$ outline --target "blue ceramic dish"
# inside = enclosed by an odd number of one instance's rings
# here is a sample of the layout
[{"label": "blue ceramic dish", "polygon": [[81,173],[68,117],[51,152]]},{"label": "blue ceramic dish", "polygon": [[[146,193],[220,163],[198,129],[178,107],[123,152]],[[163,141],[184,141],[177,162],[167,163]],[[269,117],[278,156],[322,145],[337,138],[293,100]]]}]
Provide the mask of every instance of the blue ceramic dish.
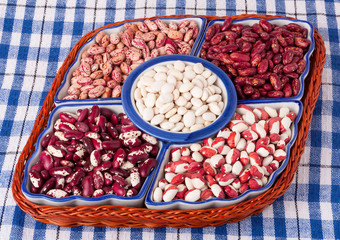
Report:
[{"label": "blue ceramic dish", "polygon": [[278,109],[282,107],[287,107],[297,114],[297,116],[294,122],[291,127],[292,133],[291,140],[286,146],[287,155],[286,159],[282,162],[281,166],[274,172],[268,180],[268,183],[263,187],[259,189],[253,189],[249,190],[237,197],[232,199],[222,199],[214,198],[207,200],[199,202],[190,202],[182,200],[176,200],[168,202],[154,202],[152,197],[154,189],[156,188],[158,183],[160,179],[164,178],[164,169],[165,165],[169,162],[170,156],[170,152],[172,148],[186,146],[191,146],[187,143],[185,144],[171,143],[167,144],[164,148],[164,158],[157,168],[155,176],[151,184],[150,190],[148,192],[145,201],[145,205],[150,209],[154,209],[158,210],[169,209],[192,210],[212,208],[224,207],[236,204],[241,202],[255,197],[263,193],[272,187],[276,179],[280,174],[286,167],[288,163],[290,156],[290,149],[294,142],[297,136],[298,123],[300,119],[302,112],[302,103],[298,101],[282,102],[269,101],[262,102],[257,101],[259,103],[245,104],[253,108],[268,106]]},{"label": "blue ceramic dish", "polygon": [[[165,141],[188,142],[201,140],[217,132],[231,119],[235,112],[237,99],[236,92],[232,82],[224,72],[213,64],[205,60],[193,56],[177,55],[172,55],[168,56],[164,56],[149,60],[138,67],[130,74],[123,85],[122,96],[122,102],[125,112],[132,122],[142,130],[156,137]],[[202,63],[204,67],[210,70],[218,76],[216,83],[222,90],[222,94],[225,104],[224,110],[223,110],[221,115],[211,124],[204,128],[190,133],[177,133],[163,130],[163,129],[156,127],[143,120],[142,116],[138,112],[135,105],[134,94],[133,94],[140,76],[146,71],[152,69],[157,65],[164,65],[174,62],[178,60],[184,61],[188,64]]]},{"label": "blue ceramic dish", "polygon": [[[120,102],[122,98],[111,98],[103,99],[105,98],[91,99],[85,99],[65,100],[62,99],[67,95],[68,95],[67,91],[70,85],[70,79],[71,81],[73,71],[79,67],[82,53],[87,50],[90,45],[94,44],[95,40],[97,34],[93,36],[89,41],[80,48],[72,65],[68,68],[65,74],[63,81],[61,85],[57,91],[55,96],[54,101],[56,105],[65,104],[85,103],[94,102],[103,102],[107,101],[112,102]],[[160,18],[166,23],[172,22],[179,23],[185,20],[194,20],[197,24],[200,30],[190,53],[190,55],[194,55],[194,54],[202,36],[206,25],[207,19],[203,17],[199,17],[191,16],[193,17],[179,18]],[[124,29],[124,23],[116,26],[103,29],[106,34],[117,33]],[[135,21],[129,21],[129,23],[140,22],[140,19]]]},{"label": "blue ceramic dish", "polygon": [[[52,131],[54,123],[58,117],[60,112],[76,112],[77,109],[89,108],[93,106],[92,104],[79,104],[75,105],[65,105],[56,107],[52,112],[49,118],[47,126],[43,132],[39,135],[35,151],[25,166],[25,173],[22,188],[23,193],[28,200],[37,204],[53,206],[94,206],[111,205],[135,207],[142,207],[144,203],[144,200],[150,184],[155,172],[155,168],[146,179],[138,194],[132,197],[123,197],[111,194],[95,198],[91,198],[80,196],[70,196],[58,199],[41,194],[35,194],[30,192],[31,183],[28,174],[31,167],[39,161],[39,156],[42,150],[41,141],[45,134]],[[121,105],[116,103],[102,103],[97,106],[109,108],[116,113],[124,112]],[[159,140],[159,147],[160,149],[157,158],[157,165],[163,158],[164,152],[163,143]]]},{"label": "blue ceramic dish", "polygon": [[[302,98],[304,91],[304,81],[307,76],[309,72],[310,66],[310,58],[313,52],[315,47],[314,37],[314,29],[312,25],[307,21],[281,18],[277,18],[273,19],[265,19],[273,24],[280,26],[286,25],[290,23],[294,23],[299,25],[307,29],[308,33],[306,38],[311,41],[308,51],[305,54],[303,59],[306,61],[306,67],[304,71],[299,78],[301,85],[299,93],[295,96],[287,98],[276,98],[276,101],[284,101],[299,100]],[[258,18],[248,18],[250,19],[234,20],[233,24],[253,25],[254,23],[258,23],[260,19]],[[194,55],[199,56],[202,46],[205,41],[205,32]],[[224,17],[223,19],[215,19],[209,22],[206,29],[212,25],[217,23],[222,25],[224,21]],[[244,102],[251,103],[255,103],[259,100],[248,99]],[[269,98],[267,99],[261,99],[261,101],[267,101],[269,102],[273,100],[273,98]]]}]

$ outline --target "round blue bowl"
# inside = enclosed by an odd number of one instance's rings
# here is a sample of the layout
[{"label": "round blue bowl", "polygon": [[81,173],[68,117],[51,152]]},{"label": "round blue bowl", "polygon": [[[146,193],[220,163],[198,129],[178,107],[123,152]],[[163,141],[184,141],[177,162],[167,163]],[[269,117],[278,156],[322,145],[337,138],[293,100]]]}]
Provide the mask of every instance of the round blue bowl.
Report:
[{"label": "round blue bowl", "polygon": [[[207,61],[197,57],[181,55],[172,55],[168,56],[163,56],[152,59],[140,65],[129,75],[124,83],[121,96],[122,100],[122,104],[125,112],[133,123],[139,128],[145,132],[158,138],[165,141],[178,142],[189,142],[201,140],[216,133],[228,123],[234,114],[237,106],[237,95],[233,84],[229,77],[219,68],[213,64]],[[216,74],[218,78],[217,82],[222,90],[222,95],[225,105],[221,115],[211,124],[197,131],[185,133],[167,131],[152,125],[145,121],[141,116],[135,106],[134,94],[133,94],[140,76],[146,71],[152,69],[157,65],[164,65],[175,62],[175,61],[180,60],[190,64],[201,63],[206,68]]]}]

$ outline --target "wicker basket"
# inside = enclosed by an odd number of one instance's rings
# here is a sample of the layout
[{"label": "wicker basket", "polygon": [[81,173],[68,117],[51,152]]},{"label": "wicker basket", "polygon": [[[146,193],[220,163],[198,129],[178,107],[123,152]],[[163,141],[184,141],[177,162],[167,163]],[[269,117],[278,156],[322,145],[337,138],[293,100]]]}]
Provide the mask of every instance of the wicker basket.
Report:
[{"label": "wicker basket", "polygon": [[[291,149],[291,158],[286,168],[278,178],[273,187],[266,192],[252,199],[231,206],[219,208],[199,210],[151,210],[144,208],[139,208],[116,206],[89,206],[67,207],[57,207],[38,205],[31,202],[26,199],[22,192],[21,187],[24,176],[24,170],[26,162],[34,151],[38,136],[43,130],[46,125],[50,113],[54,106],[53,98],[62,81],[67,68],[71,65],[75,58],[77,51],[96,33],[104,28],[120,24],[123,22],[117,22],[92,31],[83,36],[73,48],[62,65],[57,74],[50,90],[47,95],[36,121],[31,134],[18,160],[14,175],[12,188],[13,196],[16,202],[23,211],[33,216],[33,218],[41,222],[67,227],[73,227],[82,225],[91,226],[108,226],[112,227],[157,228],[170,226],[176,228],[195,227],[218,226],[230,222],[236,222],[263,211],[265,207],[273,203],[278,197],[282,196],[290,186],[296,172],[300,158],[303,153],[314,108],[318,97],[321,84],[321,77],[326,55],[323,41],[316,29],[314,34],[315,42],[315,49],[311,58],[311,64],[309,74],[305,80],[305,92],[302,101],[304,107],[298,130],[298,135],[295,143]],[[281,17],[283,16],[253,15],[236,15],[232,19],[257,18],[262,18],[267,19]],[[177,15],[168,17],[175,18],[180,18],[189,16],[191,15]],[[220,17],[203,16],[207,17],[208,21]]]}]

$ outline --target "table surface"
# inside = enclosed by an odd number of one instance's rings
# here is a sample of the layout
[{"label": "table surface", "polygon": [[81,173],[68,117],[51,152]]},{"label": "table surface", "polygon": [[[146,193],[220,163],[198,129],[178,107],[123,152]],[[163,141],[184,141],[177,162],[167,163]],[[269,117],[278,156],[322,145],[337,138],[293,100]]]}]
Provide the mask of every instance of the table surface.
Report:
[{"label": "table surface", "polygon": [[[311,239],[340,239],[340,121],[340,96],[339,87],[340,55],[339,46],[340,2],[328,1],[274,1],[254,0],[236,1],[214,0],[178,1],[162,0],[153,1],[141,0],[119,0],[99,1],[67,1],[10,1],[0,0],[0,143],[0,219],[0,239],[132,239],[219,239],[227,237],[231,239],[270,239],[274,238]],[[320,32],[324,39],[327,53],[320,94],[315,109],[304,153],[293,181],[287,192],[261,213],[239,222],[216,227],[177,229],[172,228],[150,229],[87,227],[65,228],[38,222],[19,208],[13,199],[11,187],[16,162],[28,138],[46,95],[50,88],[56,73],[70,50],[83,35],[92,30],[110,23],[127,19],[177,14],[192,14],[218,16],[245,14],[260,14],[285,15],[308,21]]]}]

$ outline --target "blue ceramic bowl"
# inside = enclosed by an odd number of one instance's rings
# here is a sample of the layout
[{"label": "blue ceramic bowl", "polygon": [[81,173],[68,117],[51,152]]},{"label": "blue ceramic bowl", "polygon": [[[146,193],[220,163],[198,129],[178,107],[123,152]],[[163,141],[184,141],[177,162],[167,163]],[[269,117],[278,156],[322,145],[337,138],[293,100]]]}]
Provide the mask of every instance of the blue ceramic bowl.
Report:
[{"label": "blue ceramic bowl", "polygon": [[[306,67],[304,71],[299,78],[301,85],[299,93],[295,96],[287,98],[276,98],[275,101],[286,101],[299,100],[302,98],[304,91],[304,81],[307,76],[309,72],[310,66],[310,58],[313,52],[315,47],[314,37],[314,29],[312,25],[307,21],[281,18],[275,18],[273,19],[265,19],[273,24],[280,26],[286,25],[290,23],[294,23],[299,25],[304,28],[308,30],[307,39],[311,42],[308,50],[305,54],[303,59],[306,61]],[[261,20],[258,18],[250,18],[246,19],[238,20],[233,20],[233,24],[241,24],[250,26],[254,24],[259,22]],[[222,25],[225,19],[215,19],[209,22],[206,29],[212,25],[216,23]],[[203,36],[195,53],[195,56],[199,56],[202,46],[205,41],[205,37]],[[241,100],[248,103],[256,103],[258,100],[251,99]],[[261,101],[266,101],[271,102],[274,98],[269,98],[265,99],[261,99]]]},{"label": "blue ceramic bowl", "polygon": [[[172,55],[168,56],[164,56],[149,60],[138,67],[130,74],[123,85],[122,94],[122,102],[125,112],[132,122],[142,130],[157,138],[165,141],[180,142],[188,142],[201,140],[219,131],[233,116],[236,108],[237,100],[236,92],[232,82],[226,74],[219,68],[213,64],[205,60],[193,56],[177,55]],[[211,124],[204,128],[193,132],[185,133],[167,131],[160,128],[156,127],[145,121],[139,113],[136,107],[133,93],[137,86],[140,76],[146,71],[152,69],[157,65],[164,65],[175,62],[175,61],[180,60],[192,65],[196,63],[202,63],[204,67],[210,70],[219,77],[216,83],[222,90],[222,95],[225,106],[220,116]]]},{"label": "blue ceramic bowl", "polygon": [[[94,102],[108,102],[106,101],[113,102],[120,102],[122,98],[114,98],[100,99],[102,98],[94,99],[85,99],[65,100],[62,99],[67,95],[68,95],[67,91],[70,85],[70,79],[71,81],[73,71],[79,67],[81,60],[81,56],[83,52],[87,50],[89,46],[95,43],[95,38],[98,33],[92,37],[89,41],[80,48],[73,63],[67,70],[64,76],[63,82],[55,94],[54,101],[56,105],[65,104],[85,103]],[[190,55],[194,55],[194,54],[202,36],[206,25],[207,19],[203,17],[199,17],[191,16],[193,17],[179,18],[161,18],[165,23],[174,22],[178,24],[185,20],[192,20],[196,22],[199,28],[199,33],[191,50]],[[125,29],[123,24],[119,24],[119,25],[111,27],[104,28],[103,31],[107,34],[117,33]],[[129,21],[129,23],[141,22],[139,19],[134,21]]]},{"label": "blue ceramic bowl", "polygon": [[[60,112],[71,112],[75,113],[77,109],[90,108],[94,105],[92,104],[80,104],[74,105],[70,104],[70,105],[59,106],[54,109],[50,115],[46,128],[39,136],[37,142],[36,149],[28,161],[25,167],[25,173],[23,182],[21,187],[24,195],[30,201],[37,204],[52,206],[95,206],[110,205],[134,207],[142,207],[144,204],[144,200],[155,172],[155,169],[149,174],[139,192],[136,196],[130,197],[123,197],[112,194],[110,194],[95,198],[91,198],[80,196],[70,196],[58,199],[47,196],[47,195],[31,193],[30,191],[31,185],[28,174],[32,166],[38,162],[40,154],[42,150],[41,141],[45,134],[52,131],[54,123],[58,118]],[[97,106],[108,108],[117,113],[123,112],[122,104],[112,103],[102,103]],[[157,157],[157,166],[163,157],[163,143],[159,140],[159,146],[160,150]]]},{"label": "blue ceramic bowl", "polygon": [[159,180],[163,178],[165,173],[164,170],[165,165],[169,162],[171,149],[191,145],[187,143],[178,144],[170,143],[164,147],[162,162],[158,165],[155,176],[151,184],[150,190],[148,192],[145,201],[145,205],[150,209],[154,209],[158,210],[169,209],[192,210],[212,208],[224,207],[236,204],[255,197],[265,192],[270,189],[279,175],[287,166],[290,156],[290,149],[296,140],[298,129],[298,125],[302,112],[302,104],[300,101],[278,102],[273,101],[269,102],[257,101],[259,103],[245,104],[253,108],[269,106],[275,109],[278,109],[282,107],[288,107],[291,111],[295,112],[297,116],[292,125],[291,128],[292,133],[290,142],[287,144],[285,149],[287,153],[286,159],[282,162],[280,166],[270,177],[267,184],[261,188],[248,190],[244,193],[235,198],[229,199],[223,199],[213,198],[199,202],[190,202],[182,200],[175,200],[168,202],[153,202],[153,191],[158,185]]}]

